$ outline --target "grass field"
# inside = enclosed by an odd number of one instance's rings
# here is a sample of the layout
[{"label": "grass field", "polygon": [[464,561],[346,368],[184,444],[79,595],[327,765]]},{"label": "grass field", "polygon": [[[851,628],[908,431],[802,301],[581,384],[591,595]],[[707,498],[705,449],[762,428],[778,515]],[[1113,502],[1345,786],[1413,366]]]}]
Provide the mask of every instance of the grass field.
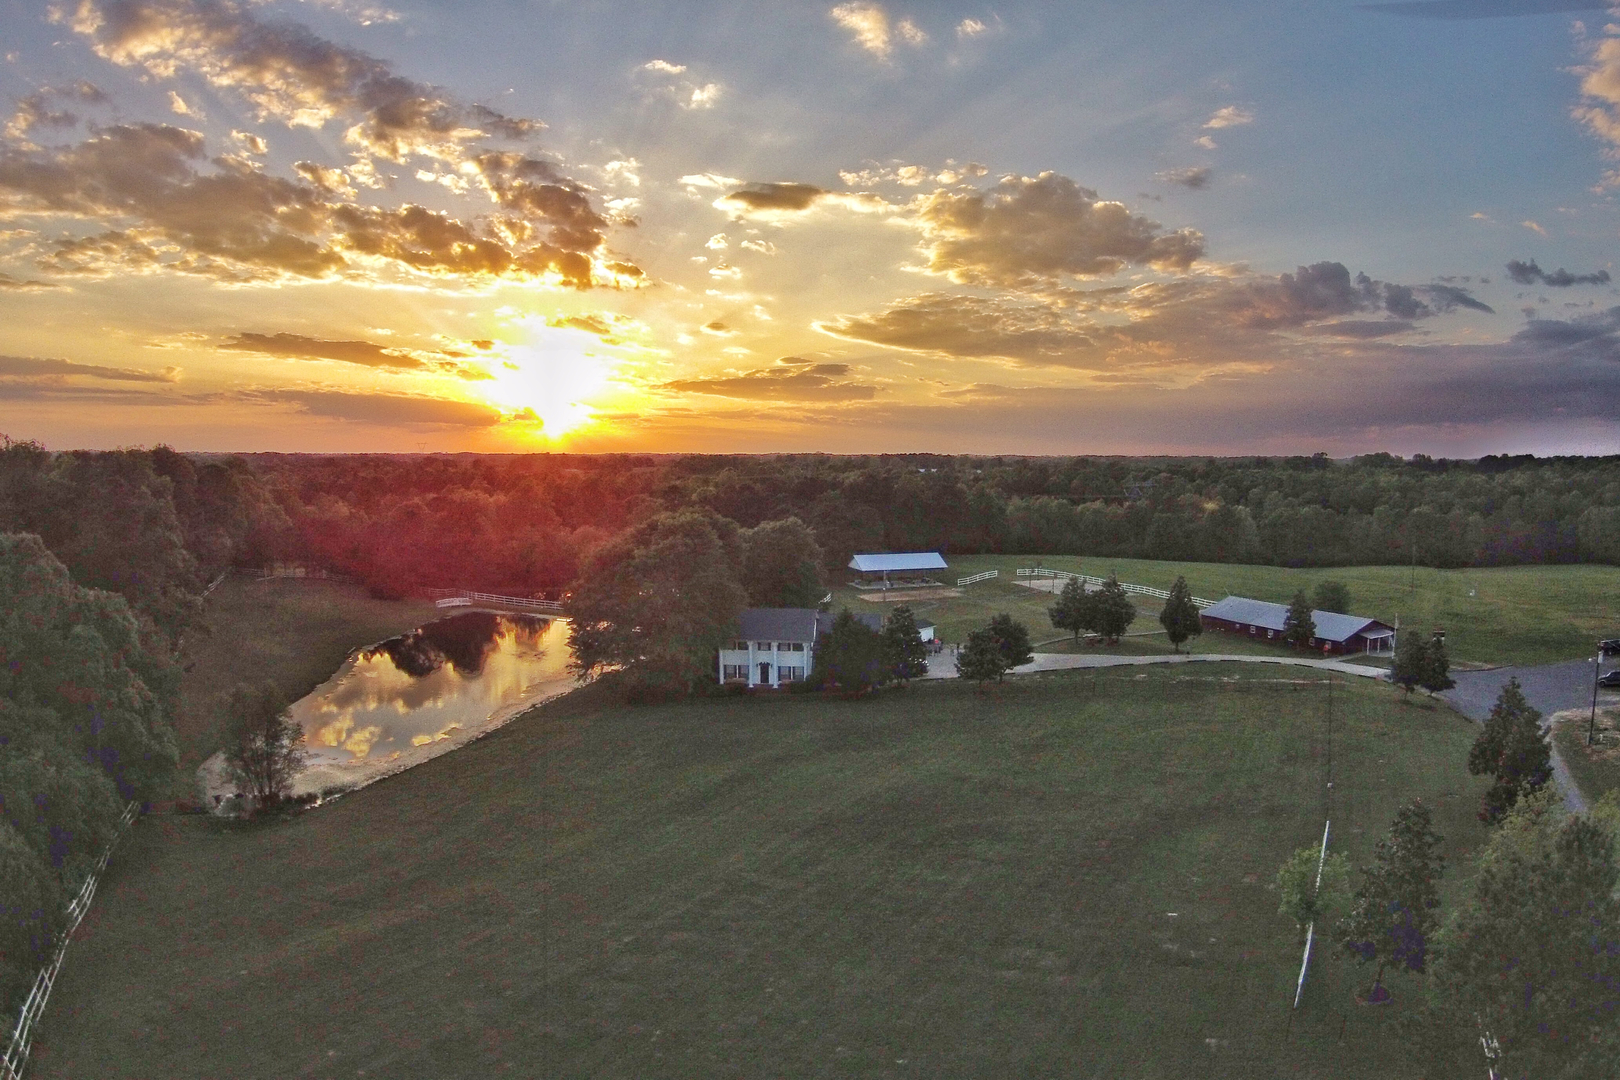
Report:
[{"label": "grass field", "polygon": [[220,729],[215,702],[238,681],[273,681],[292,702],[331,676],[352,650],[417,626],[438,611],[429,601],[380,601],[356,586],[306,580],[275,579],[263,580],[235,576],[227,578],[204,602],[202,625],[188,632],[184,648],[181,710],[176,725],[181,752],[177,797],[190,797],[194,769],[220,746]]},{"label": "grass field", "polygon": [[[1041,556],[1040,566],[1103,577],[1115,571],[1122,581],[1167,589],[1178,575],[1184,575],[1194,595],[1217,601],[1230,593],[1286,604],[1300,587],[1309,592],[1323,579],[1341,580],[1350,588],[1353,612],[1404,626],[1443,627],[1454,660],[1494,664],[1538,664],[1589,656],[1597,638],[1620,635],[1620,567],[1589,565],[1447,570],[1393,566],[1292,569],[1269,566]],[[1036,564],[1033,556],[949,556],[948,581],[997,568],[1004,578],[967,586],[962,598],[915,605],[938,622],[945,639],[956,641],[1003,609],[1028,623],[1035,640],[1054,635],[1045,611],[1053,597],[1011,584],[1013,570]],[[1158,601],[1136,595],[1139,614],[1133,630],[1157,629]],[[835,591],[835,606],[846,604],[858,610],[883,610],[889,606],[856,600],[857,590],[843,586]],[[1194,645],[1195,652],[1235,651],[1231,637],[1207,634]]]},{"label": "grass field", "polygon": [[[1415,1077],[1390,1027],[1414,994],[1397,975],[1394,1006],[1368,1010],[1351,999],[1367,973],[1337,959],[1315,965],[1304,1008],[1289,1021],[1299,946],[1264,886],[1287,853],[1319,839],[1328,803],[1328,686],[1214,665],[1202,671],[1069,672],[1012,681],[985,695],[949,681],[852,702],[798,694],[622,708],[600,684],[541,707],[483,740],[295,819],[248,825],[177,815],[143,819],[123,842],[63,971],[36,1045],[32,1078],[533,1076],[538,1077]],[[1332,686],[1335,842],[1363,861],[1399,802],[1419,794],[1433,805],[1452,868],[1465,867],[1483,832],[1473,815],[1482,785],[1463,768],[1474,728],[1449,710],[1395,705],[1387,689],[1349,680]],[[1447,876],[1447,905],[1463,882]]]},{"label": "grass field", "polygon": [[[1581,792],[1591,804],[1612,791],[1620,791],[1620,708],[1601,707],[1597,710],[1595,726],[1588,711],[1576,710],[1555,725],[1553,738],[1559,752]],[[1589,729],[1595,727],[1599,742],[1591,747],[1587,743]]]}]

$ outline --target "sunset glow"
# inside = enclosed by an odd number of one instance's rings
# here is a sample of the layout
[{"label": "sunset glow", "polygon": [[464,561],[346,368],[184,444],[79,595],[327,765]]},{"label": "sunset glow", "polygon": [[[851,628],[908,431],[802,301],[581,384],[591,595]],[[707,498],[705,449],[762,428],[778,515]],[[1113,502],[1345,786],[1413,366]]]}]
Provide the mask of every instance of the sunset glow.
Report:
[{"label": "sunset glow", "polygon": [[1620,295],[1611,274],[1620,221],[1620,32],[1565,4],[1175,5],[1151,15],[1136,5],[758,4],[742,22],[718,7],[570,7],[221,0],[76,0],[6,14],[0,120],[0,432],[58,447],[170,443],[190,449],[493,449],[1273,453],[1620,452]]}]

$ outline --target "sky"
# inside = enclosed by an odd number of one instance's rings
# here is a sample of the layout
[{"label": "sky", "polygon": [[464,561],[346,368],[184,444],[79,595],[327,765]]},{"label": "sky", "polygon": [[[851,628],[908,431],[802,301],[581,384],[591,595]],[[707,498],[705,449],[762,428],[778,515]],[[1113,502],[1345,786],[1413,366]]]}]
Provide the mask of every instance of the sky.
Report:
[{"label": "sky", "polygon": [[1093,454],[1620,454],[1620,12],[1568,0],[1029,3],[962,2],[616,3],[551,0],[0,0],[0,434],[61,449],[167,444],[181,450],[306,452],[547,451]]}]

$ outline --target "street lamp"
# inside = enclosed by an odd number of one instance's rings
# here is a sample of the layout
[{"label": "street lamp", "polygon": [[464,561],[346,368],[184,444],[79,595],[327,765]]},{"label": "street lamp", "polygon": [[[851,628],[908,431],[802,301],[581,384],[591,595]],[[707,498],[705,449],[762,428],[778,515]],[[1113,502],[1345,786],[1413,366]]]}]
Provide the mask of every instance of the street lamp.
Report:
[{"label": "street lamp", "polygon": [[1603,645],[1599,643],[1597,654],[1594,660],[1594,679],[1592,697],[1591,712],[1589,723],[1588,746],[1595,745],[1595,715],[1600,675],[1601,661],[1603,654]]}]

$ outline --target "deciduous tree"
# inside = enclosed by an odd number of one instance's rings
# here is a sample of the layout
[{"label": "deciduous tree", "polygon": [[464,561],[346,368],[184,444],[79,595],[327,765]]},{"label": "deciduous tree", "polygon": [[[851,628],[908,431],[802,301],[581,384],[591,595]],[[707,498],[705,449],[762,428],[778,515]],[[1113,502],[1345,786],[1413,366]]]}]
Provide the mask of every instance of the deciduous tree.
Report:
[{"label": "deciduous tree", "polygon": [[[1339,852],[1329,852],[1324,860],[1319,845],[1298,848],[1279,869],[1272,886],[1279,898],[1278,912],[1295,923],[1301,937],[1305,934],[1307,926],[1315,921],[1325,927],[1342,914],[1348,903],[1350,866],[1348,857]],[[1320,866],[1320,887],[1316,882]]]},{"label": "deciduous tree", "polygon": [[812,679],[823,686],[836,686],[849,695],[857,695],[889,682],[891,670],[886,663],[885,643],[882,636],[854,617],[847,607],[837,614],[827,633],[817,641]]},{"label": "deciduous tree", "polygon": [[1326,580],[1317,584],[1314,591],[1312,602],[1314,609],[1349,615],[1351,602],[1349,589],[1344,583],[1336,580]]},{"label": "deciduous tree", "polygon": [[993,617],[986,628],[995,642],[1003,660],[1004,669],[1009,670],[1034,661],[1030,637],[1026,626],[1003,612]]},{"label": "deciduous tree", "polygon": [[1188,586],[1183,576],[1178,575],[1170,590],[1159,619],[1166,631],[1175,652],[1179,653],[1181,644],[1190,638],[1201,634],[1202,626],[1198,608],[1194,603]]},{"label": "deciduous tree", "polygon": [[1071,576],[1066,582],[1055,603],[1047,609],[1053,628],[1071,631],[1078,642],[1081,634],[1094,629],[1094,610],[1093,595],[1087,593],[1080,578]]},{"label": "deciduous tree", "polygon": [[1482,853],[1469,899],[1438,937],[1430,991],[1423,1008],[1403,1028],[1411,1048],[1432,1076],[1478,1076],[1482,1037],[1488,1037],[1498,1054],[1492,1065],[1497,1076],[1597,1080],[1611,1078],[1620,1055],[1620,1030],[1614,1023],[1620,1008],[1620,906],[1613,825],[1598,814],[1567,816],[1555,791],[1525,797],[1507,814]]},{"label": "deciduous tree", "polygon": [[811,529],[795,516],[783,519],[765,522],[741,534],[744,553],[741,581],[748,594],[750,604],[757,607],[813,608],[818,606],[826,591],[822,570],[824,555]]},{"label": "deciduous tree", "polygon": [[960,678],[977,681],[981,689],[989,682],[1001,680],[1008,669],[999,643],[987,627],[970,631],[966,641],[956,659],[956,669]]},{"label": "deciduous tree", "polygon": [[1136,608],[1114,574],[1110,575],[1094,597],[1094,628],[1111,642],[1118,642],[1136,616]]},{"label": "deciduous tree", "polygon": [[1381,980],[1386,965],[1394,964],[1400,969],[1422,974],[1438,918],[1438,883],[1445,867],[1440,838],[1433,830],[1430,810],[1418,799],[1399,809],[1387,835],[1376,843],[1373,864],[1362,867],[1350,912],[1339,929],[1343,949],[1361,962],[1377,962],[1378,970],[1371,995],[1374,1000],[1386,996]]},{"label": "deciduous tree", "polygon": [[713,677],[715,651],[734,636],[747,596],[735,573],[742,551],[735,524],[708,512],[689,511],[658,515],[614,539],[595,554],[572,589],[569,603],[572,668],[582,679],[613,668],[622,669],[631,684],[643,689],[692,691],[700,681]]},{"label": "deciduous tree", "polygon": [[257,686],[240,683],[225,695],[221,705],[227,737],[225,759],[231,778],[258,808],[272,808],[288,796],[294,779],[307,760],[301,725],[291,719],[286,698],[272,682],[266,682]]},{"label": "deciduous tree", "polygon": [[1415,628],[1398,634],[1396,646],[1392,661],[1391,680],[1409,696],[1414,688],[1420,685],[1425,675],[1428,662],[1427,646],[1423,638]]}]

